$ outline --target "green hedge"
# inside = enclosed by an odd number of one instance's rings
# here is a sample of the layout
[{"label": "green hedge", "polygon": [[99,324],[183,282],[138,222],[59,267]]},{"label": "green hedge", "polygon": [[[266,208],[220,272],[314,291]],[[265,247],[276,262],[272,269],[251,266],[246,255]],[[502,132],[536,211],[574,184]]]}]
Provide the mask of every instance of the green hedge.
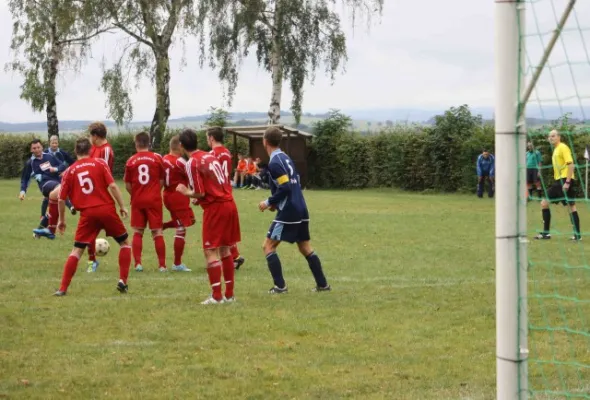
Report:
[{"label": "green hedge", "polygon": [[[15,178],[21,176],[23,165],[30,156],[29,143],[34,138],[39,138],[43,141],[45,149],[48,144],[45,138],[30,134],[0,134],[0,176],[3,178]],[[111,136],[108,138],[115,154],[115,161],[113,171],[113,175],[117,178],[123,177],[125,163],[135,152],[133,137],[133,133],[129,132]],[[68,152],[73,155],[74,144],[76,139],[81,135],[68,135],[60,138],[60,148]],[[168,151],[168,145],[169,141],[172,136],[180,133],[180,130],[168,130],[162,141],[162,147],[153,150],[165,155]],[[206,150],[210,150],[207,144],[205,133],[202,131],[198,133],[198,142],[199,148]],[[246,154],[248,146],[247,141],[238,137],[238,151]],[[233,138],[228,136],[226,145],[229,149],[233,149]]]}]

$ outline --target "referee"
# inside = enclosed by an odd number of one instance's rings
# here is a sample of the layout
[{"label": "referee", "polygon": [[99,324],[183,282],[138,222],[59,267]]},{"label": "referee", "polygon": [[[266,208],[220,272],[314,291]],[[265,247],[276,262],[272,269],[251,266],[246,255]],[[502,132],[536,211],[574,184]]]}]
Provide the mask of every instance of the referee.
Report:
[{"label": "referee", "polygon": [[551,238],[550,231],[551,213],[549,207],[549,200],[556,205],[561,202],[564,206],[569,204],[571,220],[574,226],[574,234],[571,238],[572,241],[581,241],[580,223],[574,200],[576,183],[574,171],[575,168],[570,148],[566,144],[561,142],[561,138],[558,130],[552,130],[549,135],[549,141],[554,148],[552,158],[552,162],[555,182],[548,188],[547,193],[548,199],[543,199],[541,202],[542,215],[544,224],[544,230],[534,238],[544,240]]}]

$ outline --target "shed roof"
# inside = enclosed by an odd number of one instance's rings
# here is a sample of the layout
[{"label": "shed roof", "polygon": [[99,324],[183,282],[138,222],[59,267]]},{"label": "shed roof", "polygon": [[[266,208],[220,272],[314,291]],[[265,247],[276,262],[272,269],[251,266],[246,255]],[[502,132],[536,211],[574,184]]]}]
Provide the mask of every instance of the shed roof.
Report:
[{"label": "shed roof", "polygon": [[314,136],[310,133],[306,132],[290,127],[282,125],[256,125],[252,126],[233,126],[225,127],[225,130],[229,133],[235,134],[242,137],[249,139],[255,139],[262,138],[266,129],[269,127],[274,126],[279,128],[286,134],[298,136],[302,136],[306,138],[311,138]]}]

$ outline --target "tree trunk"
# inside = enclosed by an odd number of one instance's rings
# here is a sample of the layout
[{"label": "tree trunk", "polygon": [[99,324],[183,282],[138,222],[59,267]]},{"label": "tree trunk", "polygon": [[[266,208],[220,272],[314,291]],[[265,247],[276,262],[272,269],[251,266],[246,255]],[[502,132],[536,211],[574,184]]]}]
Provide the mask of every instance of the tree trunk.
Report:
[{"label": "tree trunk", "polygon": [[269,124],[278,124],[280,120],[280,109],[282,90],[283,77],[282,50],[281,44],[277,28],[281,22],[280,9],[280,1],[277,1],[275,8],[275,13],[274,24],[271,53],[272,88],[270,106],[268,113],[269,117]]},{"label": "tree trunk", "polygon": [[168,49],[161,51],[155,51],[156,63],[156,108],[150,129],[150,133],[152,140],[152,148],[157,149],[159,148],[162,138],[165,134],[167,122],[170,115],[170,97],[169,93],[170,79],[170,65],[168,53]]},{"label": "tree trunk", "polygon": [[44,79],[45,79],[46,103],[46,113],[48,134],[48,138],[54,135],[59,136],[59,130],[57,113],[56,94],[56,80],[58,71],[57,67],[58,65],[58,61],[54,59],[48,61]]}]

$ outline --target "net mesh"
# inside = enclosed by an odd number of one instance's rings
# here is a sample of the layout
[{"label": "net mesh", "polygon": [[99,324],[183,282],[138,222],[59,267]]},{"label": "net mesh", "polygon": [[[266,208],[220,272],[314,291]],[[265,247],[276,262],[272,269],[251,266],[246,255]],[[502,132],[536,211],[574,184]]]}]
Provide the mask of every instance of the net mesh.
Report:
[{"label": "net mesh", "polygon": [[[527,215],[530,243],[528,247],[528,298],[520,300],[528,302],[529,357],[528,386],[530,397],[540,399],[590,399],[590,235],[590,218],[586,179],[588,168],[585,152],[590,143],[590,0],[577,0],[546,64],[526,106],[527,134],[532,147],[519,163],[519,169],[527,169],[527,185],[532,189],[521,195],[527,198]],[[554,146],[547,140],[552,129],[557,129],[561,139],[571,150],[575,166],[574,174],[575,201],[581,225],[582,242],[572,241],[574,217],[567,206],[551,204],[550,240],[535,240],[531,238],[545,231],[540,201],[554,191],[551,187],[555,183],[552,161]],[[526,24],[524,37],[526,66],[526,82],[530,82],[570,1],[566,0],[529,0],[524,2],[526,9]],[[551,201],[573,200],[563,193],[560,197]],[[541,167],[537,164],[536,151],[540,155]]]}]

